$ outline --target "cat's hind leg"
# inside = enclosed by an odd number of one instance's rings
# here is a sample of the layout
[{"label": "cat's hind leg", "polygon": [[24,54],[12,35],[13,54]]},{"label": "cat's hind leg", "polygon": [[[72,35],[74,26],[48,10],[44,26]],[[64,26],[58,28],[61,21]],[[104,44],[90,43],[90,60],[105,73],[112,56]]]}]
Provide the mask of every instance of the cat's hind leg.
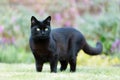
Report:
[{"label": "cat's hind leg", "polygon": [[62,60],[61,59],[60,64],[61,64],[60,71],[62,71],[66,70],[68,63],[68,61]]},{"label": "cat's hind leg", "polygon": [[76,63],[77,53],[79,52],[81,44],[79,47],[77,42],[76,39],[70,39],[68,48],[69,60],[70,68],[70,72],[75,72],[76,70]]},{"label": "cat's hind leg", "polygon": [[69,60],[70,68],[70,72],[75,72],[76,70],[76,57],[72,58]]}]

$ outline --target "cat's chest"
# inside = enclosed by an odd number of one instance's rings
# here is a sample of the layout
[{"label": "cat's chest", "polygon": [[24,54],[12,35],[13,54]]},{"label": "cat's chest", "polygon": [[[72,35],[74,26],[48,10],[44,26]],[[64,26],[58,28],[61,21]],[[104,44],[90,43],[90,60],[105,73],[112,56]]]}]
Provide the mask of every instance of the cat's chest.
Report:
[{"label": "cat's chest", "polygon": [[41,44],[43,45],[39,44],[33,44],[32,46],[32,50],[37,53],[46,53],[50,52],[49,47],[49,45],[45,45]]},{"label": "cat's chest", "polygon": [[31,44],[31,48],[33,52],[35,55],[44,56],[50,56],[53,52],[54,54],[55,49],[54,51],[54,47],[53,49],[52,46],[49,44],[51,43],[38,43],[36,44],[32,42]]},{"label": "cat's chest", "polygon": [[35,43],[31,38],[30,43],[30,45],[32,52],[38,55],[49,55],[56,52],[56,49],[55,45],[53,41],[50,40],[52,39],[44,41],[39,41],[39,43]]}]

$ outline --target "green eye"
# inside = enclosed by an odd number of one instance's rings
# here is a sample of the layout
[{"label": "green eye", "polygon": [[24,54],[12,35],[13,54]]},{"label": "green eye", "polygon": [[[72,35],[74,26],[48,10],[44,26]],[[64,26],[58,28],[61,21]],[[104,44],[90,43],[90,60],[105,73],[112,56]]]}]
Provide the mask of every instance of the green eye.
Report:
[{"label": "green eye", "polygon": [[48,28],[45,28],[45,31],[48,31]]},{"label": "green eye", "polygon": [[40,29],[38,28],[35,29],[38,31],[40,31]]}]

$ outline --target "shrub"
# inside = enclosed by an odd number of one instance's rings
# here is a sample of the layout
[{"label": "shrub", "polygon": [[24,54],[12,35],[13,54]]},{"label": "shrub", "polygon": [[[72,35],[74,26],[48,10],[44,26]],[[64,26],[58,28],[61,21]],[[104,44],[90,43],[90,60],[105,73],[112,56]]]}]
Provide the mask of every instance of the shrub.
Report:
[{"label": "shrub", "polygon": [[29,53],[27,52],[23,49],[17,48],[15,46],[9,45],[7,45],[0,48],[0,62],[13,63],[24,63],[22,62],[26,63],[30,63],[35,61],[34,60],[32,53],[31,55],[29,51]]}]

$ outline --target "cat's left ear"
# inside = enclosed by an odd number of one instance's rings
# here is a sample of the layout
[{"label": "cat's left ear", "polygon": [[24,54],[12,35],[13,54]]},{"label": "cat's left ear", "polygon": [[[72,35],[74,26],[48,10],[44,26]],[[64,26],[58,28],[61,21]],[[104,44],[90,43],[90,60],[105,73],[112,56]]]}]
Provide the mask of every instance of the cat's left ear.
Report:
[{"label": "cat's left ear", "polygon": [[52,16],[48,16],[43,22],[46,24],[50,25],[51,17]]},{"label": "cat's left ear", "polygon": [[35,25],[38,21],[37,20],[33,15],[31,18],[31,25]]}]

